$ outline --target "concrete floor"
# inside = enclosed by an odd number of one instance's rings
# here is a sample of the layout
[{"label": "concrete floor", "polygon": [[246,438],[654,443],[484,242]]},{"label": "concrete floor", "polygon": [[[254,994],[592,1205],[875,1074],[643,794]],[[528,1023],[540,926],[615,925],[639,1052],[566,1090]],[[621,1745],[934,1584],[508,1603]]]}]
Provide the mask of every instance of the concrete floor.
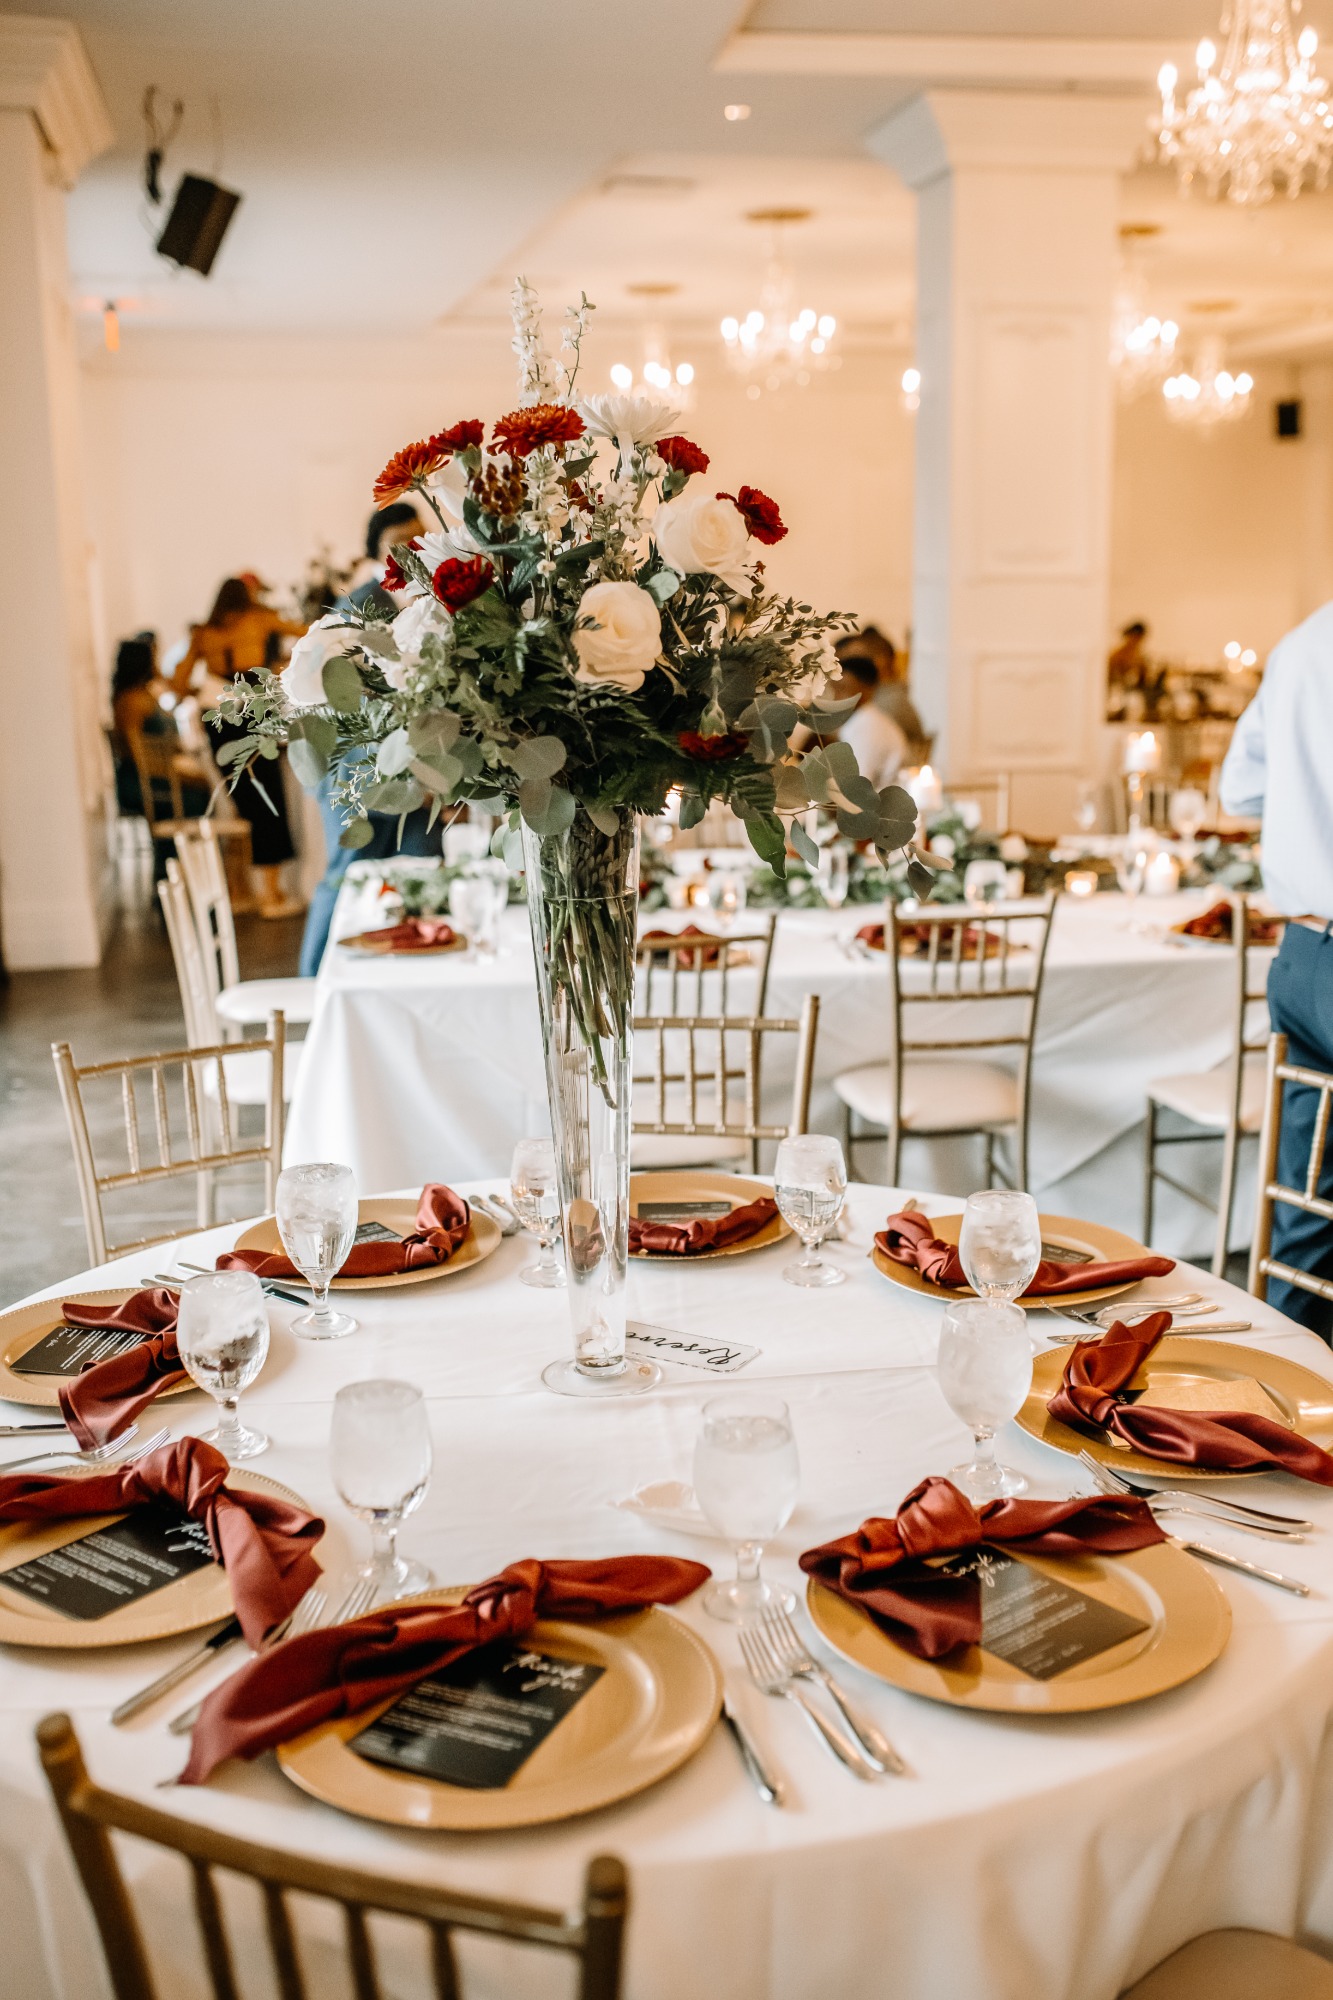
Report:
[{"label": "concrete floor", "polygon": [[[89,1263],[69,1140],[50,1051],[52,1041],[68,1040],[79,1064],[184,1046],[184,1028],[170,950],[159,917],[129,912],[119,917],[102,963],[96,969],[14,974],[0,993],[0,1308]],[[262,977],[296,972],[302,918],[269,922],[252,916],[236,919],[242,977]],[[196,1209],[192,1178],[126,1197],[138,1206],[116,1210],[112,1233],[126,1240],[168,1228],[192,1226]],[[260,1177],[237,1175],[220,1196],[219,1216],[253,1214],[263,1206]],[[108,1149],[121,1128],[118,1110],[110,1102],[89,1108],[99,1166],[108,1169],[117,1155]],[[145,1273],[160,1268],[151,1251],[145,1253]]]}]

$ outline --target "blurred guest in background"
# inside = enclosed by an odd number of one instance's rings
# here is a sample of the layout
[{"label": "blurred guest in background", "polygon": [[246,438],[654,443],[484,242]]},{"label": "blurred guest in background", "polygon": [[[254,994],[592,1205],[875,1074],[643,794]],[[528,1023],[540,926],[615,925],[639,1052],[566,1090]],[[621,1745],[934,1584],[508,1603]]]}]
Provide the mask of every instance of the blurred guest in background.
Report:
[{"label": "blurred guest in background", "polygon": [[835,650],[844,668],[851,659],[867,660],[876,674],[874,701],[895,723],[906,740],[905,764],[919,764],[928,760],[931,740],[925,732],[909,691],[906,660],[889,637],[872,624],[838,643]]},{"label": "blurred guest in background", "polygon": [[842,677],[832,690],[838,699],[857,698],[859,705],[838,730],[839,739],[853,747],[861,773],[878,788],[892,783],[907,758],[908,743],[904,730],[877,701],[878,678],[874,662],[861,653],[841,654]]},{"label": "blurred guest in background", "polygon": [[[255,601],[245,580],[233,576],[222,583],[206,623],[192,628],[189,648],[173,672],[177,688],[187,687],[197,662],[206,670],[199,698],[207,710],[226,697],[238,682],[250,682],[261,667],[279,665],[282,638],[303,633],[305,626],[285,619],[271,607]],[[281,763],[258,760],[262,766],[257,779],[248,767],[237,779],[231,794],[238,813],[249,822],[260,915],[271,919],[298,914],[304,905],[281,890],[280,869],[295,856],[286,808]],[[211,714],[205,724],[215,758],[226,745],[245,736],[244,727]]]},{"label": "blurred guest in background", "polygon": [[[110,736],[118,810],[128,818],[144,814],[144,801],[137,749],[142,736],[178,738],[175,717],[162,705],[165,689],[157,674],[155,634],[146,630],[119,644],[111,688],[113,724]],[[200,816],[207,810],[211,789],[207,773],[197,761],[183,752],[176,760],[185,815]],[[163,879],[172,844],[165,840],[155,842],[155,879]],[[170,817],[173,807],[169,795],[153,801],[163,817]],[[166,793],[164,780],[159,787]]]}]

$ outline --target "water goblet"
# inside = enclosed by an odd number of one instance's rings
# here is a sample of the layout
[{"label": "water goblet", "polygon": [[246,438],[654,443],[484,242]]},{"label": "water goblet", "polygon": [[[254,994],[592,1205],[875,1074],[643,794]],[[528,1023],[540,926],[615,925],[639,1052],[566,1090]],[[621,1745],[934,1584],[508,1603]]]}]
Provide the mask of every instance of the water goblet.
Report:
[{"label": "water goblet", "polygon": [[973,1431],[974,1451],[971,1462],[953,1467],[946,1476],[977,1504],[1025,1492],[1028,1482],[1023,1475],[995,1460],[994,1432],[1021,1409],[1031,1387],[1033,1356],[1025,1316],[1020,1308],[994,1297],[951,1302],[945,1310],[938,1349],[937,1378],[949,1408]]},{"label": "water goblet", "polygon": [[804,1287],[831,1286],[845,1282],[846,1271],[822,1262],[815,1251],[836,1222],[845,1202],[847,1181],[845,1162],[839,1141],[826,1135],[811,1134],[783,1140],[778,1147],[774,1168],[775,1196],[780,1213],[802,1240],[803,1255],[781,1272],[785,1282]]},{"label": "water goblet", "polygon": [[258,1279],[248,1271],[236,1270],[198,1274],[181,1285],[176,1336],[181,1361],[192,1380],[214,1398],[219,1407],[219,1421],[215,1429],[202,1434],[202,1440],[215,1446],[232,1464],[258,1455],[268,1448],[270,1440],[264,1433],[241,1425],[238,1412],[240,1394],[260,1373],[269,1349],[269,1328],[265,1295]]},{"label": "water goblet", "polygon": [[562,1266],[552,1248],[560,1233],[561,1209],[553,1141],[538,1138],[518,1140],[514,1150],[510,1175],[511,1200],[523,1227],[538,1238],[538,1261],[524,1267],[519,1274],[521,1282],[537,1288],[563,1288],[567,1280]]},{"label": "water goblet", "polygon": [[287,1255],[314,1291],[313,1309],[292,1322],[291,1331],[300,1337],[316,1339],[340,1338],[357,1330],[355,1317],[331,1309],[328,1296],[331,1282],[345,1262],[355,1238],[360,1213],[352,1169],[338,1163],[308,1163],[283,1169],[276,1190],[276,1222]]},{"label": "water goblet", "polygon": [[494,947],[493,930],[498,915],[492,883],[483,874],[469,874],[455,879],[449,886],[449,912],[467,940],[473,961],[492,955]]},{"label": "water goblet", "polygon": [[748,897],[748,886],[744,874],[724,868],[711,873],[706,886],[709,906],[719,920],[719,928],[725,932],[739,913],[744,912]]},{"label": "water goblet", "polygon": [[396,1539],[403,1520],[423,1502],[432,1470],[432,1442],[423,1391],[409,1383],[388,1379],[373,1379],[345,1385],[335,1394],[330,1433],[331,1470],[340,1497],[350,1510],[369,1524],[372,1541],[371,1560],[357,1572],[358,1578],[374,1585],[373,1603],[390,1601],[430,1587],[436,1580],[427,1565],[399,1556]]},{"label": "water goblet", "polygon": [[1079,786],[1074,815],[1076,826],[1080,832],[1090,833],[1096,828],[1099,812],[1099,804],[1097,788],[1090,783],[1084,782]]},{"label": "water goblet", "polygon": [[959,1241],[960,1257],[968,1283],[979,1297],[1009,1304],[1024,1293],[1041,1259],[1041,1231],[1037,1207],[1030,1193],[994,1188],[967,1197]]},{"label": "water goblet", "polygon": [[1115,860],[1115,869],[1118,886],[1123,893],[1132,898],[1137,897],[1143,887],[1149,859],[1147,851],[1135,843],[1131,843],[1117,853]]},{"label": "water goblet", "polygon": [[694,1457],[694,1486],[697,1500],[711,1527],[735,1547],[737,1573],[734,1580],[710,1582],[702,1600],[707,1613],[733,1623],[757,1619],[768,1604],[781,1603],[786,1610],[793,1607],[792,1595],[769,1584],[760,1574],[763,1549],[790,1519],[799,1486],[799,1461],[787,1405],[775,1396],[740,1391],[713,1399],[704,1406]]},{"label": "water goblet", "polygon": [[818,878],[820,890],[826,906],[833,909],[840,909],[846,901],[849,889],[849,858],[847,848],[838,841],[821,848],[818,865]]}]

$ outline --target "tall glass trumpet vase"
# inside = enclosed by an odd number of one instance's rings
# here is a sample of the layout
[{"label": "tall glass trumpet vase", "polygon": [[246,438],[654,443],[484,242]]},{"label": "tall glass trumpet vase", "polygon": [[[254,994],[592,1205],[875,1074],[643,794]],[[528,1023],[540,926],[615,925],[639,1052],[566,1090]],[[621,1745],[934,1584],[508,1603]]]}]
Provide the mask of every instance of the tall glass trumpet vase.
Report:
[{"label": "tall glass trumpet vase", "polygon": [[523,827],[528,904],[536,965],[552,1132],[560,1194],[573,1353],[542,1371],[546,1387],[565,1395],[607,1396],[643,1393],[662,1380],[659,1367],[625,1356],[628,1227],[632,1016],[639,870],[639,834],[635,814],[621,808],[614,831],[604,832],[581,810],[565,833],[542,837]]}]

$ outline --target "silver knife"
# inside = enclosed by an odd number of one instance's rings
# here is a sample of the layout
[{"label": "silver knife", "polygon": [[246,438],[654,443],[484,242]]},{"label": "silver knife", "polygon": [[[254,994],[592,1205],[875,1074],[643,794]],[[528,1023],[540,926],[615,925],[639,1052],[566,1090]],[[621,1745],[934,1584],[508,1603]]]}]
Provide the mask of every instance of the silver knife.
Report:
[{"label": "silver knife", "polygon": [[239,1620],[231,1618],[195,1650],[152,1682],[122,1702],[111,1714],[111,1722],[118,1727],[132,1719],[162,1696],[197,1671],[217,1654],[243,1637]]},{"label": "silver knife", "polygon": [[1173,1544],[1200,1558],[1267,1582],[1297,1595],[1306,1596],[1311,1591],[1308,1583],[1262,1567],[1229,1553],[1195,1541],[1172,1537]]},{"label": "silver knife", "polygon": [[722,1715],[738,1747],[743,1764],[761,1799],[767,1804],[781,1806],[784,1802],[784,1791],[782,1783],[766,1766],[756,1743],[735,1712],[729,1697],[724,1696]]},{"label": "silver knife", "polygon": [[0,1426],[0,1437],[9,1438],[36,1435],[56,1434],[66,1431],[67,1427],[63,1421],[58,1422],[9,1425]]}]

